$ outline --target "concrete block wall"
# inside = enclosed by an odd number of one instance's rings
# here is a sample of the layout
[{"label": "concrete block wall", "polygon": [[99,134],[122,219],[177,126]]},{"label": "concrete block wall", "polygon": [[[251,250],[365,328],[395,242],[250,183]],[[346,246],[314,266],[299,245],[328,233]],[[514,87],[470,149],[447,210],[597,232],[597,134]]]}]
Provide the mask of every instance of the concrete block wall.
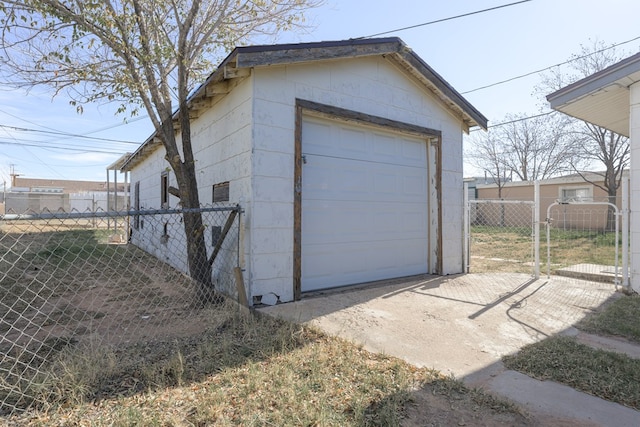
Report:
[{"label": "concrete block wall", "polygon": [[445,274],[462,272],[462,130],[460,121],[448,112],[441,103],[383,58],[363,58],[315,64],[302,64],[254,69],[254,149],[252,161],[253,187],[249,273],[252,296],[276,293],[283,302],[293,300],[293,187],[295,112],[295,99],[298,98],[378,116],[442,131],[443,181],[443,226],[445,230],[442,249]]},{"label": "concrete block wall", "polygon": [[459,123],[450,118],[450,120],[441,122],[442,140],[442,193],[443,247],[442,253],[443,261],[443,269],[442,274],[454,274],[463,272],[463,218],[464,214],[463,197],[463,160],[462,131]]},{"label": "concrete block wall", "polygon": [[[197,119],[192,122],[192,137],[200,202],[204,205],[212,203],[213,184],[230,181],[229,204],[239,204],[246,209],[251,199],[252,91],[252,79],[247,79],[232,91],[233,95],[224,97],[212,108],[207,110]],[[179,217],[165,215],[161,221],[146,220],[146,228],[134,230],[132,238],[133,242],[181,271],[187,272],[185,235]],[[136,182],[140,181],[140,205],[142,209],[160,209],[160,176],[163,171],[168,170],[170,185],[177,186],[175,175],[164,158],[165,150],[161,147],[148,157],[131,172],[132,189]],[[163,239],[163,223],[168,221],[171,232],[170,244]],[[170,195],[169,208],[178,208],[179,199]],[[246,258],[247,245],[241,245],[242,254],[241,261]],[[212,245],[209,233],[206,233],[207,245]],[[132,190],[130,205],[134,206],[134,195]],[[239,237],[229,235],[228,239],[236,239]],[[251,213],[245,210],[247,216]]]}]

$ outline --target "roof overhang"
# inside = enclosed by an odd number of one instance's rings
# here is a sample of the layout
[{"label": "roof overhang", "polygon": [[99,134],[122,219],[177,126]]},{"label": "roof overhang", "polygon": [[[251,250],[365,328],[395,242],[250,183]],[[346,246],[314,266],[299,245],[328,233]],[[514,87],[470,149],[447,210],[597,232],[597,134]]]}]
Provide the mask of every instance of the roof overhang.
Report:
[{"label": "roof overhang", "polygon": [[547,96],[551,108],[569,115],[628,137],[629,133],[630,100],[629,87],[640,80],[640,52],[594,74],[565,87]]},{"label": "roof overhang", "polygon": [[[382,56],[410,75],[431,92],[462,122],[464,130],[468,132],[469,128],[477,126],[487,130],[487,119],[447,82],[397,37],[390,38],[360,39],[326,42],[238,47],[233,50],[207,79],[189,98],[188,104],[192,118],[198,117],[198,112],[213,105],[216,98],[224,96],[243,79],[249,76],[253,68],[372,56]],[[122,170],[130,170],[163,144],[154,132],[122,165]],[[174,126],[179,129],[176,112],[174,118]]]}]

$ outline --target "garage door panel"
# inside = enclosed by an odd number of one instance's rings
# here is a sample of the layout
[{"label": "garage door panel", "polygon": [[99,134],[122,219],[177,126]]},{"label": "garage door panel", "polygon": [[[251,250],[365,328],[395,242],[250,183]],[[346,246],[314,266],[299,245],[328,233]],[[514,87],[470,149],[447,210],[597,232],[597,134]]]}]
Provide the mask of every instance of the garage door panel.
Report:
[{"label": "garage door panel", "polygon": [[315,118],[305,118],[302,130],[302,151],[304,158],[302,169],[302,242],[301,277],[302,291],[308,291],[428,272],[428,245],[429,225],[427,147],[426,140],[410,136],[347,123]]},{"label": "garage door panel", "polygon": [[425,200],[427,190],[426,169],[357,161],[320,156],[307,157],[307,163],[303,165],[304,199],[337,200],[356,200],[367,201],[388,200],[400,203],[408,203],[415,202],[415,195]]},{"label": "garage door panel", "polygon": [[[302,267],[307,275],[305,282],[308,290],[329,288],[333,287],[425,273],[424,266],[428,258],[421,238],[395,245],[393,244],[386,245],[383,249],[370,246],[363,247],[352,242],[336,245],[330,250],[324,245],[309,247],[302,261]],[[411,251],[416,255],[410,259],[401,255],[407,251]],[[339,275],[334,274],[335,269],[341,271]],[[352,254],[348,257],[343,255]]]},{"label": "garage door panel", "polygon": [[[427,149],[423,139],[405,135],[398,135],[370,129],[360,130],[354,130],[353,125],[335,123],[331,126],[319,119],[305,120],[302,133],[303,145],[303,155],[316,155],[366,161],[426,168]],[[407,147],[407,141],[416,142]]]},{"label": "garage door panel", "polygon": [[304,245],[317,244],[344,243],[349,241],[368,242],[388,241],[414,239],[419,235],[426,239],[428,226],[423,214],[424,208],[418,204],[406,206],[399,210],[396,204],[365,203],[350,201],[335,202],[330,205],[323,201],[309,201],[303,204],[303,211],[302,220],[308,224],[321,225],[317,227],[305,229],[304,240]]}]

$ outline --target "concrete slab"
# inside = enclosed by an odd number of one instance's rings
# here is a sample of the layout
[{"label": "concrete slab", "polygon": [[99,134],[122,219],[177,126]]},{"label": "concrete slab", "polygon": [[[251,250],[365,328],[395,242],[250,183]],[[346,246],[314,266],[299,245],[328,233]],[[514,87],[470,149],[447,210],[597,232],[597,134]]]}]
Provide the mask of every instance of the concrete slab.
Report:
[{"label": "concrete slab", "polygon": [[372,286],[313,295],[294,303],[282,304],[261,309],[266,313],[313,325],[331,334],[343,337],[363,345],[366,349],[396,356],[418,366],[426,366],[461,378],[483,369],[527,344],[535,342],[568,328],[615,293],[614,287],[608,284],[558,278],[534,280],[525,274],[469,274],[454,276],[424,276]]},{"label": "concrete slab", "polygon": [[623,271],[621,266],[618,267],[617,272],[614,266],[595,264],[584,263],[582,264],[577,264],[554,270],[555,274],[561,276],[586,280],[611,283],[621,283]]},{"label": "concrete slab", "polygon": [[631,358],[640,359],[640,345],[628,341],[622,338],[616,337],[607,337],[595,335],[583,332],[575,328],[570,328],[562,333],[566,335],[575,337],[577,341],[594,348],[620,353],[624,354]]},{"label": "concrete slab", "polygon": [[486,385],[493,392],[508,398],[522,405],[531,412],[554,418],[561,417],[565,420],[578,420],[582,426],[625,427],[637,427],[640,423],[640,412],[575,390],[567,386],[549,381],[540,381],[514,371],[506,370],[489,380]]},{"label": "concrete slab", "polygon": [[[515,376],[505,373],[500,361],[502,356],[516,352],[523,346],[568,330],[587,314],[615,295],[616,291],[612,284],[557,277],[534,280],[528,274],[472,274],[442,277],[428,275],[307,296],[300,301],[259,309],[266,313],[315,326],[330,334],[342,337],[362,345],[368,350],[393,355],[418,366],[433,368],[461,379],[471,385],[508,390],[506,395],[511,398],[506,384]],[[542,388],[530,388],[531,393],[546,393]],[[576,394],[562,388],[553,392]],[[555,413],[556,419],[564,418],[563,413]]]}]

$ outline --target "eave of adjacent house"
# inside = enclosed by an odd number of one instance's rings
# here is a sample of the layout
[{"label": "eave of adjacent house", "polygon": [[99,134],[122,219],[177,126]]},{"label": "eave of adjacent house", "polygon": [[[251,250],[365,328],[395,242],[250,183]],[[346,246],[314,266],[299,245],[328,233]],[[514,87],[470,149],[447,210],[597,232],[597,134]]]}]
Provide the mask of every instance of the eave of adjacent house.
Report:
[{"label": "eave of adjacent house", "polygon": [[[188,103],[192,120],[197,118],[201,111],[211,107],[219,97],[225,96],[243,79],[250,75],[253,68],[348,58],[354,58],[372,56],[383,56],[417,80],[449,109],[463,123],[464,129],[467,133],[470,127],[478,126],[487,130],[487,119],[461,95],[397,37],[390,38],[364,39],[312,43],[236,47],[209,77],[190,97]],[[122,164],[122,170],[130,170],[163,145],[155,132]],[[178,130],[177,113],[173,113],[177,132]]]},{"label": "eave of adjacent house", "polygon": [[551,108],[577,118],[605,128],[626,136],[629,134],[629,87],[640,80],[640,52],[602,70],[563,88],[547,96]]}]

